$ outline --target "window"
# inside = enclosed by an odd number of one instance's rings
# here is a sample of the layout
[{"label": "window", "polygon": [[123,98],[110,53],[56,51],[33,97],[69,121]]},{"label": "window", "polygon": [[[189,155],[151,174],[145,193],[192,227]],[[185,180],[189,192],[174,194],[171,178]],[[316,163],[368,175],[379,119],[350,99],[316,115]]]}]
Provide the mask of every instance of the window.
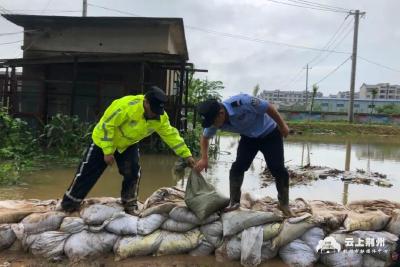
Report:
[{"label": "window", "polygon": [[356,108],[359,108],[360,106],[360,104],[354,104],[355,109]]},{"label": "window", "polygon": [[329,105],[329,103],[322,103],[321,106],[326,107],[330,106]]},{"label": "window", "polygon": [[344,104],[340,103],[338,103],[337,102],[336,107],[344,107]]}]

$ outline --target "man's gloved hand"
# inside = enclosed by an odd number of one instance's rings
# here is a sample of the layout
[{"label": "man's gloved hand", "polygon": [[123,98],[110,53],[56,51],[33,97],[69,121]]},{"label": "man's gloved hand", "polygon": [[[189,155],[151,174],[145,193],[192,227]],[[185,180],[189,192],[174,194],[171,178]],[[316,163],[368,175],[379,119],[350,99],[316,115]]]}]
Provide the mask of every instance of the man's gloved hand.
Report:
[{"label": "man's gloved hand", "polygon": [[196,163],[195,159],[191,156],[189,157],[188,157],[185,159],[189,167],[192,168],[194,167]]}]

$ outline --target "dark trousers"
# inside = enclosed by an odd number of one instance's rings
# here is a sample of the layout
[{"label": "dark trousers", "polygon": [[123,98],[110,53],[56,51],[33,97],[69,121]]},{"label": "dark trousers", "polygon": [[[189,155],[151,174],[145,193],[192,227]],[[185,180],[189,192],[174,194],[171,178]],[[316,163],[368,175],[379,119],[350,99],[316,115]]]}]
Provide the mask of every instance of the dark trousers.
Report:
[{"label": "dark trousers", "polygon": [[[107,165],[104,160],[104,155],[101,148],[92,143],[88,148],[77,170],[74,178],[70,186],[64,195],[61,205],[63,209],[68,211],[77,209],[81,203],[107,167]],[[140,180],[140,175],[139,154],[138,145],[134,144],[126,149],[123,153],[115,152],[114,155],[119,171],[123,178],[121,193],[121,197],[122,203],[126,206],[136,205],[138,188]]]},{"label": "dark trousers", "polygon": [[283,140],[279,130],[276,128],[265,137],[256,138],[252,138],[242,135],[239,144],[237,151],[237,157],[230,170],[231,202],[240,202],[241,187],[243,182],[244,173],[248,170],[258,151],[263,153],[268,168],[275,179],[276,186],[278,193],[278,198],[280,202],[287,203],[288,199],[289,175],[287,170],[284,165],[284,153]]}]

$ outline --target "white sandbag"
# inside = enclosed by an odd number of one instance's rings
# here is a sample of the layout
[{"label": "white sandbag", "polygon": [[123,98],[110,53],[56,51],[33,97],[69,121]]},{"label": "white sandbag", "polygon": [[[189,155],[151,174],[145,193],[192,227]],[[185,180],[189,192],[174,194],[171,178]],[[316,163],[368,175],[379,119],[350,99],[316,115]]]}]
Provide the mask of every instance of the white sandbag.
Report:
[{"label": "white sandbag", "polygon": [[157,256],[168,255],[173,255],[186,253],[196,248],[200,243],[202,236],[198,228],[185,233],[178,233],[166,232],[163,237],[162,241],[156,253]]},{"label": "white sandbag", "polygon": [[114,247],[114,251],[116,260],[121,260],[129,257],[150,255],[154,254],[160,245],[163,238],[164,232],[157,230],[151,234],[144,236],[139,235],[133,236],[121,237],[116,243]]},{"label": "white sandbag", "polygon": [[301,239],[297,239],[279,249],[279,254],[280,258],[289,266],[304,267],[309,267],[313,266],[318,260],[317,256],[313,249],[309,246]]},{"label": "white sandbag", "polygon": [[[372,231],[354,231],[352,234],[356,236],[354,243],[358,243],[358,238],[360,238],[365,246],[363,248],[364,250],[371,249],[375,249],[377,252],[368,253],[381,260],[386,261],[390,260],[391,254],[396,248],[396,242],[399,238],[397,236],[385,231],[376,232]],[[366,243],[367,239],[373,240],[375,246],[367,246]]]},{"label": "white sandbag", "polygon": [[313,227],[304,233],[300,238],[303,241],[314,251],[316,252],[316,250],[318,243],[322,240],[323,240],[325,235],[323,230],[321,228],[317,227]]},{"label": "white sandbag", "polygon": [[123,212],[123,208],[120,206],[112,206],[100,204],[94,204],[83,209],[80,213],[81,217],[85,222],[86,224],[93,225],[102,225],[105,220],[109,219],[119,213]]},{"label": "white sandbag", "polygon": [[[287,220],[283,223],[282,228],[279,234],[272,241],[272,245],[273,249],[281,248],[283,246],[288,244],[294,240],[299,238],[300,237],[308,230],[315,226],[315,224],[310,218],[306,216],[302,216],[303,221],[298,221],[298,219],[294,220]],[[293,223],[290,222],[292,221]]]},{"label": "white sandbag", "polygon": [[246,229],[242,232],[241,243],[241,262],[242,266],[258,266],[261,262],[261,250],[263,242],[263,226],[258,226],[252,227]]},{"label": "white sandbag", "polygon": [[236,236],[229,237],[225,240],[221,246],[215,251],[216,256],[218,261],[221,260],[225,260],[227,259],[232,261],[236,261],[240,260],[241,256],[241,239],[240,235],[234,235]]},{"label": "white sandbag", "polygon": [[139,218],[137,225],[137,233],[140,235],[146,235],[150,234],[160,228],[160,227],[164,222],[167,218],[165,215],[159,214],[152,214],[148,216],[143,218]]},{"label": "white sandbag", "polygon": [[88,227],[84,222],[82,218],[78,217],[65,217],[62,222],[60,226],[60,231],[71,234],[80,232],[88,229]]},{"label": "white sandbag", "polygon": [[281,221],[283,218],[276,214],[271,212],[267,212],[247,210],[237,210],[226,213],[222,214],[223,232],[223,236],[230,236],[240,232],[247,228],[273,222]]},{"label": "white sandbag", "polygon": [[53,231],[58,230],[62,221],[66,216],[64,212],[50,211],[52,212],[40,213],[35,213],[31,214],[26,217],[21,221],[20,225],[23,229],[23,233],[28,235],[33,234],[41,233],[47,231]]},{"label": "white sandbag", "polygon": [[386,261],[381,260],[371,255],[365,254],[363,257],[363,267],[385,267],[386,265]]},{"label": "white sandbag", "polygon": [[266,241],[271,239],[275,237],[280,233],[282,225],[282,223],[271,223],[269,224],[263,225],[263,240]]},{"label": "white sandbag", "polygon": [[115,234],[120,235],[128,235],[137,234],[138,230],[138,222],[139,218],[138,217],[127,214],[123,214],[123,215],[119,217],[114,219],[110,222],[109,222],[105,228],[108,231]]},{"label": "white sandbag", "polygon": [[389,232],[398,236],[400,235],[400,209],[397,209],[392,212],[392,217],[390,221],[386,227],[385,230]]},{"label": "white sandbag", "polygon": [[261,250],[261,259],[262,261],[266,261],[271,259],[277,256],[278,252],[278,250],[277,248],[273,249],[272,246],[272,241],[270,240],[266,241],[263,241],[262,247]]},{"label": "white sandbag", "polygon": [[26,238],[24,246],[30,245],[28,249],[33,255],[40,256],[50,259],[55,260],[60,259],[64,253],[64,246],[66,239],[71,235],[68,233],[57,231],[48,231],[38,234],[30,235]]},{"label": "white sandbag", "polygon": [[94,233],[85,230],[81,232],[71,235],[67,240],[64,247],[64,251],[70,260],[75,261],[92,257],[104,254],[111,251],[114,245],[118,238],[117,235],[106,232]]},{"label": "white sandbag", "polygon": [[209,242],[216,248],[217,248],[222,244],[223,226],[221,221],[215,221],[215,222],[208,224],[202,225],[200,228],[201,233],[204,235],[208,242]]},{"label": "white sandbag", "polygon": [[213,253],[215,249],[215,247],[204,238],[203,238],[200,243],[198,247],[197,247],[193,250],[189,252],[189,255],[194,256],[207,256]]},{"label": "white sandbag", "polygon": [[197,225],[195,224],[183,222],[179,222],[169,218],[161,225],[161,229],[168,231],[175,232],[186,232],[196,228]]},{"label": "white sandbag", "polygon": [[363,258],[362,254],[356,253],[351,253],[340,251],[341,252],[326,254],[322,254],[320,257],[321,261],[326,265],[330,267],[362,267],[363,263]]},{"label": "white sandbag", "polygon": [[219,219],[221,217],[216,213],[214,213],[207,217],[206,219],[202,221],[191,211],[188,208],[184,206],[180,206],[173,208],[169,214],[169,217],[174,220],[180,222],[184,222],[199,225],[206,224],[210,223]]},{"label": "white sandbag", "polygon": [[8,248],[13,244],[16,239],[16,236],[14,232],[9,224],[4,224],[0,225],[0,251],[1,251]]},{"label": "white sandbag", "polygon": [[351,232],[356,230],[373,231],[379,231],[385,228],[389,221],[390,217],[378,209],[377,211],[371,211],[364,213],[360,213],[350,212],[344,222],[344,226],[346,230]]}]

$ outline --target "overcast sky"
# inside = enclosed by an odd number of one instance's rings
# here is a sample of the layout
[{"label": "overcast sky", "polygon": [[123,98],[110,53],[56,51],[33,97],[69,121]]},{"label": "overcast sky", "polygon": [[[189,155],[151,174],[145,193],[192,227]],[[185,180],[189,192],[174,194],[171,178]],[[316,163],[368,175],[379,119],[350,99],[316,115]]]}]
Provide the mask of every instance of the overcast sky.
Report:
[{"label": "overcast sky", "polygon": [[[350,54],[331,53],[295,48],[263,42],[258,42],[228,37],[221,34],[195,30],[190,26],[212,31],[249,37],[254,39],[278,42],[313,48],[323,48],[344,21],[343,27],[330,49],[343,52],[352,52],[353,16],[346,18],[346,14],[293,7],[266,0],[148,0],[144,1],[128,0],[87,0],[91,4],[131,12],[140,16],[159,17],[182,17],[186,26],[185,30],[190,60],[197,68],[208,69],[209,73],[196,76],[221,81],[225,84],[224,97],[243,92],[251,93],[254,86],[259,83],[261,90],[304,90],[306,76],[303,67],[314,58],[319,55],[317,59],[310,63],[309,85],[318,82],[348,58]],[[333,0],[325,1],[311,0],[316,2],[348,9],[358,9],[367,13],[360,21],[359,42],[359,56],[400,71],[400,23],[399,16],[400,0]],[[82,0],[0,0],[0,6],[14,13],[53,15],[81,15]],[[364,83],[371,84],[385,82],[400,84],[400,72],[392,71],[359,59],[357,64],[356,91]],[[319,84],[321,92],[326,95],[349,90],[351,63],[350,59],[334,73]],[[23,56],[19,44],[0,45],[0,58],[13,58]],[[88,5],[88,16],[127,16],[120,13]],[[14,32],[22,29],[1,17],[0,22],[0,33]],[[22,40],[23,34],[0,36],[0,43]],[[278,0],[284,3],[288,0]]]}]

